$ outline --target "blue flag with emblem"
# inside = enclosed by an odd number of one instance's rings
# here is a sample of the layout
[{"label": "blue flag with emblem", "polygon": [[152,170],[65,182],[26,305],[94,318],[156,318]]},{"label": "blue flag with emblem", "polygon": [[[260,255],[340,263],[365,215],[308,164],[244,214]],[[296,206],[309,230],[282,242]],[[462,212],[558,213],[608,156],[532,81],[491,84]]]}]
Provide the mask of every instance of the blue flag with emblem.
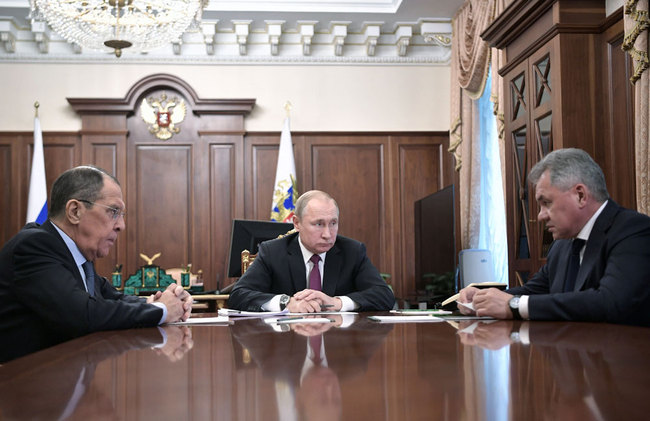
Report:
[{"label": "blue flag with emblem", "polygon": [[292,222],[295,208],[295,203],[298,197],[295,163],[290,128],[290,120],[288,115],[285,120],[281,136],[276,174],[273,195],[273,201],[271,215],[271,220],[279,222]]}]

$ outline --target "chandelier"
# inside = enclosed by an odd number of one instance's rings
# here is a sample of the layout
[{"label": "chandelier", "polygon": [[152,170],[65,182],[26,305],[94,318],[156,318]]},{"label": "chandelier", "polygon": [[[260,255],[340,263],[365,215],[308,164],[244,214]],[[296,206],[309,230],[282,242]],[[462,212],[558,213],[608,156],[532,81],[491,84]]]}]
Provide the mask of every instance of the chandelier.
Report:
[{"label": "chandelier", "polygon": [[122,49],[131,47],[135,51],[145,52],[178,40],[190,26],[198,27],[203,9],[208,0],[35,0],[36,14],[42,16],[55,31],[68,41],[89,49],[107,51],[106,47],[112,49],[117,57],[121,57]]}]

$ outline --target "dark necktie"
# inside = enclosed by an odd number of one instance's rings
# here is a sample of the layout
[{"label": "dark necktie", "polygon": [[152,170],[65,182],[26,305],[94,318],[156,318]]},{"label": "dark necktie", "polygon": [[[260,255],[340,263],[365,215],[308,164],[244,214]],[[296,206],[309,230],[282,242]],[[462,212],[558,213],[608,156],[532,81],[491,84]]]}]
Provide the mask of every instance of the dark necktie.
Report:
[{"label": "dark necktie", "polygon": [[310,273],[309,278],[309,288],[314,290],[321,291],[321,279],[319,267],[320,255],[315,254],[309,259],[313,263],[313,267]]},{"label": "dark necktie", "polygon": [[87,261],[82,264],[83,269],[86,276],[86,284],[88,293],[92,296],[96,295],[95,294],[94,275],[94,270],[92,261]]},{"label": "dark necktie", "polygon": [[570,292],[574,291],[577,276],[580,266],[580,252],[585,243],[585,240],[576,238],[572,241],[571,252],[567,268],[567,272],[564,287],[564,292]]}]

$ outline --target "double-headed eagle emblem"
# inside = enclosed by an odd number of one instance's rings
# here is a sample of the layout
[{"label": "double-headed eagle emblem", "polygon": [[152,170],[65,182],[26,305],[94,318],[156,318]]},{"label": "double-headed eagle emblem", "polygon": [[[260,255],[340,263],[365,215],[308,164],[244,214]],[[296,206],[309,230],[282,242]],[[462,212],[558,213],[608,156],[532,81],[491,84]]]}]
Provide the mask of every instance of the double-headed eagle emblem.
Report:
[{"label": "double-headed eagle emblem", "polygon": [[149,131],[161,140],[168,140],[175,134],[180,133],[180,127],[177,127],[184,119],[186,115],[186,105],[183,99],[175,97],[168,99],[164,91],[159,98],[150,97],[143,99],[140,108],[142,119],[149,125]]},{"label": "double-headed eagle emblem", "polygon": [[161,252],[159,252],[157,253],[151,257],[146,256],[144,253],[140,253],[140,257],[146,261],[147,263],[147,265],[152,265],[154,260],[161,256]]}]

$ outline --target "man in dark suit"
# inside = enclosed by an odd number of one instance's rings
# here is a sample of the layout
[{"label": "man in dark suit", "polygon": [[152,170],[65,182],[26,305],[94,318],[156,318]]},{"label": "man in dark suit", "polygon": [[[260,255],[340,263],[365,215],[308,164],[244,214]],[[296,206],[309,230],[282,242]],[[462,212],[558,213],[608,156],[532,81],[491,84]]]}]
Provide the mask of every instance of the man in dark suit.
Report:
[{"label": "man in dark suit", "polygon": [[122,294],[115,290],[109,282],[95,272],[92,262],[107,255],[116,240],[118,233],[124,229],[124,203],[119,182],[103,170],[89,166],[81,166],[64,172],[54,183],[50,198],[49,220],[42,225],[29,223],[15,236],[7,242],[0,252],[0,335],[3,344],[0,361],[11,359],[95,331],[155,326],[165,322],[172,322],[188,318],[191,311],[191,297],[182,287],[175,285],[146,299]]},{"label": "man in dark suit", "polygon": [[[619,206],[609,198],[602,170],[585,151],[575,149],[562,149],[550,153],[534,166],[528,177],[535,187],[535,196],[540,208],[538,220],[543,221],[555,240],[550,249],[546,264],[525,285],[507,290],[466,288],[460,292],[459,302],[472,302],[477,315],[508,319],[591,321],[650,326],[650,217]],[[462,305],[461,312],[470,313]]]},{"label": "man in dark suit", "polygon": [[279,311],[287,308],[292,312],[318,312],[322,309],[336,311],[374,311],[391,309],[395,301],[393,294],[367,256],[365,246],[360,242],[338,235],[339,210],[335,200],[325,192],[313,190],[302,195],[296,202],[296,211],[293,221],[297,233],[260,244],[257,256],[253,263],[235,285],[228,301],[230,308],[252,311]]}]

